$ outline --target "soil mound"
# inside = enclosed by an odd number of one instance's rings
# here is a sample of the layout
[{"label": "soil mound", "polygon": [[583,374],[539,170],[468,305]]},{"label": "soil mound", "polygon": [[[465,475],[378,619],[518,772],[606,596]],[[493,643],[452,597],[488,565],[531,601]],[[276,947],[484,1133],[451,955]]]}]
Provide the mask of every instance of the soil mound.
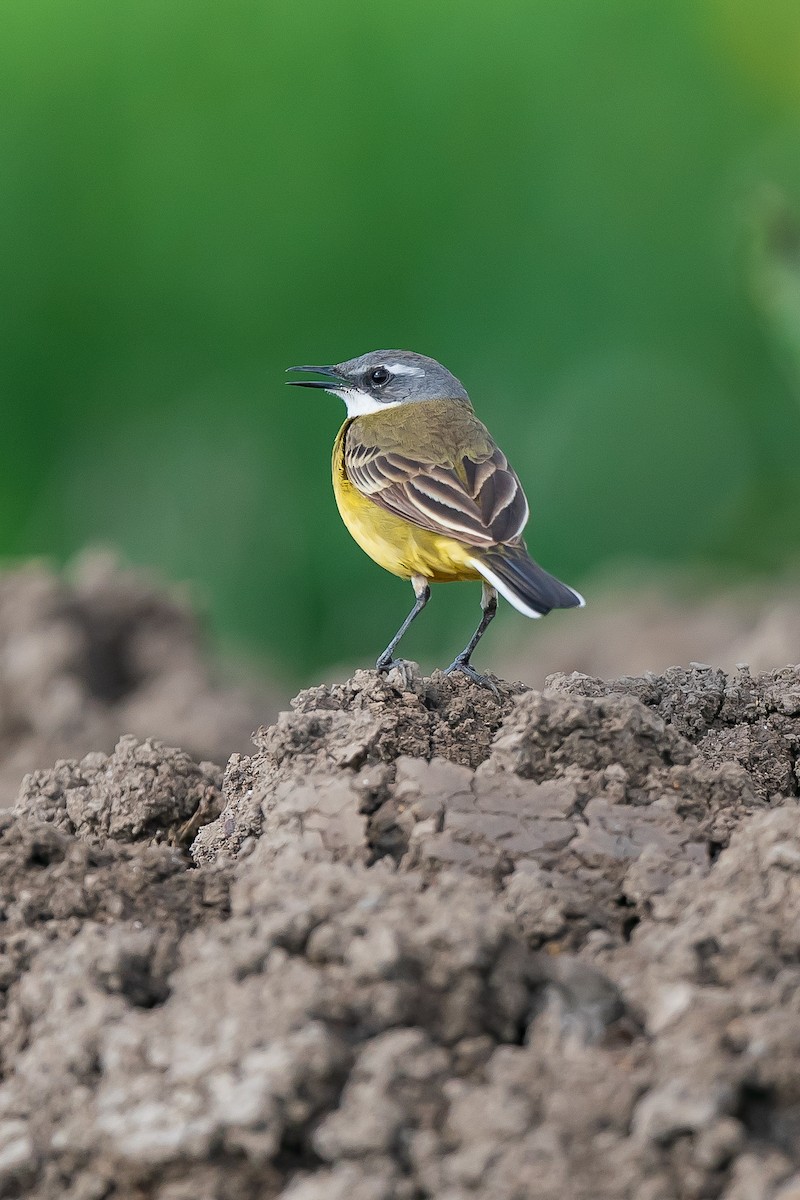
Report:
[{"label": "soil mound", "polygon": [[110,753],[122,733],[155,738],[182,746],[192,757],[224,762],[233,751],[247,749],[252,729],[277,712],[277,702],[266,690],[222,685],[213,675],[200,622],[186,601],[150,579],[145,573],[121,568],[112,555],[94,550],[79,557],[63,575],[40,562],[0,574],[0,808],[12,804],[24,773],[63,758],[79,758],[92,751]]},{"label": "soil mound", "polygon": [[410,665],[386,678],[359,671],[345,684],[304,691],[273,726],[258,731],[255,754],[233,756],[225,773],[156,742],[124,738],[109,757],[97,754],[30,775],[0,826],[0,1195],[72,1200],[117,1197],[328,1200],[795,1200],[800,1190],[800,668],[730,676],[702,667],[606,682],[580,675],[552,677],[542,693],[500,684],[496,695],[458,676],[423,679]]}]

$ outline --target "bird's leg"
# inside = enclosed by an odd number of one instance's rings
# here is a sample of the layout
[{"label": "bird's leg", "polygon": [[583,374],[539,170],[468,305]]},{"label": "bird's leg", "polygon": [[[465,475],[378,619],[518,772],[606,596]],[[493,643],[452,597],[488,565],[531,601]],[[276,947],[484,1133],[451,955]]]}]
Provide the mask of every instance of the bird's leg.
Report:
[{"label": "bird's leg", "polygon": [[402,638],[414,620],[424,608],[430,597],[430,587],[426,578],[419,575],[412,575],[411,580],[417,598],[414,606],[388,645],[376,662],[376,669],[380,672],[388,672],[394,664],[393,653]]},{"label": "bird's leg", "polygon": [[444,673],[449,674],[459,670],[474,682],[489,688],[497,694],[497,690],[494,684],[486,677],[479,674],[472,666],[470,662],[471,656],[483,635],[496,614],[497,608],[497,592],[493,587],[484,581],[482,585],[482,591],[481,604],[483,611],[481,620],[471,639],[465,648],[446,669]]}]

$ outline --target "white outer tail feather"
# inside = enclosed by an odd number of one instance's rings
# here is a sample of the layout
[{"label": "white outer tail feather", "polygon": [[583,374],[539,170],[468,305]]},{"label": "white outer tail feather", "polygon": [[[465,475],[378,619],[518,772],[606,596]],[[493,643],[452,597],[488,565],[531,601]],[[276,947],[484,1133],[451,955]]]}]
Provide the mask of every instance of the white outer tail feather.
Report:
[{"label": "white outer tail feather", "polygon": [[[468,563],[518,611],[525,616],[538,620],[543,614],[534,610],[527,605],[483,562],[472,558]],[[579,602],[578,607],[585,607],[585,601],[582,595],[573,588],[564,585],[576,596]]]}]

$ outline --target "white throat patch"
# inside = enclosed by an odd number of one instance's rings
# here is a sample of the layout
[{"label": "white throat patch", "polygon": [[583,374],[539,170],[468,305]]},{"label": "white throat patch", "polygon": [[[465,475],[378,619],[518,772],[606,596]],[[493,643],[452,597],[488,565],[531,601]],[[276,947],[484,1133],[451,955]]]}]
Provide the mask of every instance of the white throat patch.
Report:
[{"label": "white throat patch", "polygon": [[401,401],[381,403],[368,394],[353,388],[331,388],[325,390],[340,398],[345,402],[347,409],[347,414],[349,418],[381,412],[399,406]]}]

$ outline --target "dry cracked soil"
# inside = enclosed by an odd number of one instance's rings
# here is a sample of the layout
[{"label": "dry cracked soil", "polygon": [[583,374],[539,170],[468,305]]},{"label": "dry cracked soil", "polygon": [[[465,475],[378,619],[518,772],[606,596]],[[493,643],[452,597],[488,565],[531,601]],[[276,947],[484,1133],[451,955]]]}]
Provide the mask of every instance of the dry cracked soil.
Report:
[{"label": "dry cracked soil", "polygon": [[[179,750],[134,729],[109,753],[101,749],[29,772],[0,823],[0,1196],[56,1200],[705,1200],[800,1200],[800,666],[754,674],[694,667],[607,681],[581,674],[550,676],[543,691],[499,683],[497,697],[460,677],[358,671],[345,684],[308,689],[224,769],[196,757],[197,738]],[[99,730],[107,729],[83,642],[69,643],[67,617],[55,648],[70,644]],[[232,701],[210,690],[202,705],[212,731],[218,704],[220,728]],[[0,654],[0,698],[17,696]],[[164,644],[163,613],[150,643]]]}]

